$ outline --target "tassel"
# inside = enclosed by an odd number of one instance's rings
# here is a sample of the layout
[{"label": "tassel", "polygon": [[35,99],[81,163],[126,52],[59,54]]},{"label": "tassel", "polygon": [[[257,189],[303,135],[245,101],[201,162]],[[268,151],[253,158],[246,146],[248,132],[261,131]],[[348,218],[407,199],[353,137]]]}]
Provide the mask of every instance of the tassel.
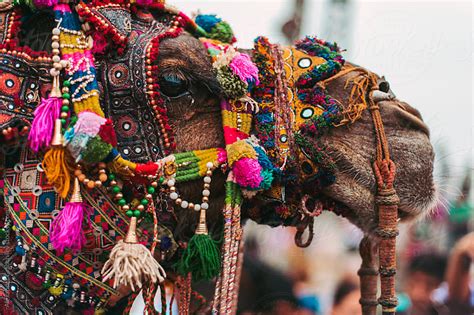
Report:
[{"label": "tassel", "polygon": [[212,239],[208,232],[206,221],[206,210],[201,209],[199,223],[194,236],[190,240],[178,264],[177,269],[180,274],[185,275],[192,272],[193,280],[198,281],[202,279],[209,280],[213,278],[219,274],[221,262],[220,261],[220,255],[217,242]]},{"label": "tassel", "polygon": [[54,249],[61,254],[66,247],[72,250],[81,250],[86,243],[86,239],[82,227],[85,214],[87,221],[90,213],[89,208],[82,200],[80,189],[79,180],[76,178],[74,182],[74,189],[70,200],[56,218],[52,222],[50,230],[50,241]]},{"label": "tassel", "polygon": [[166,276],[166,274],[164,270],[151,254],[150,250],[143,245],[138,243],[136,232],[137,218],[132,216],[130,223],[129,229],[127,234],[125,240],[119,240],[112,250],[109,258],[104,265],[102,272],[104,282],[110,279],[114,278],[114,288],[121,286],[130,286],[133,291],[142,287],[143,283],[150,282],[163,282]]},{"label": "tassel", "polygon": [[53,86],[51,93],[47,99],[43,99],[40,105],[34,110],[35,117],[32,123],[28,138],[30,145],[30,147],[35,153],[45,148],[50,146],[53,134],[56,119],[59,119],[62,102],[61,93],[59,89],[59,77],[54,77]]},{"label": "tassel", "polygon": [[53,139],[51,143],[52,147],[44,156],[42,164],[49,183],[54,185],[57,192],[62,198],[66,198],[70,188],[70,172],[66,161],[65,150],[62,144],[61,125],[61,120],[57,119],[55,122],[54,135]]}]

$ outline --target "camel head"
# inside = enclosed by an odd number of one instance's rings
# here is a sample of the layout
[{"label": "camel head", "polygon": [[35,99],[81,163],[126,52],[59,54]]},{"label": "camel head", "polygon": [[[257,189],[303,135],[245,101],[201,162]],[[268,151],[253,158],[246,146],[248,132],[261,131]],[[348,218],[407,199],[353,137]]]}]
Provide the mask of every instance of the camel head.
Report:
[{"label": "camel head", "polygon": [[[0,109],[3,145],[16,134],[24,135],[31,125],[29,138],[32,151],[48,150],[40,168],[46,175],[41,177],[59,204],[70,210],[82,200],[78,197],[66,205],[61,201],[69,195],[82,196],[95,206],[94,218],[103,218],[102,226],[90,233],[101,234],[103,229],[109,230],[110,243],[103,245],[112,253],[104,268],[123,276],[113,284],[111,273],[101,279],[88,279],[110,293],[122,282],[121,291],[127,292],[133,280],[162,280],[164,272],[150,253],[146,256],[147,263],[133,264],[136,272],[117,272],[123,264],[112,262],[127,258],[127,246],[140,253],[138,237],[153,243],[169,241],[167,248],[156,250],[155,257],[170,271],[196,235],[211,235],[206,246],[224,234],[223,262],[214,264],[208,278],[227,272],[219,281],[220,313],[231,313],[226,307],[227,300],[236,296],[227,284],[236,282],[224,277],[234,277],[241,233],[240,222],[250,219],[262,224],[296,226],[301,233],[322,210],[330,210],[345,217],[369,235],[377,228],[379,214],[375,203],[378,190],[372,164],[378,154],[373,112],[379,109],[391,158],[396,166],[395,188],[400,199],[398,217],[409,220],[428,212],[437,200],[433,179],[433,153],[428,129],[417,110],[396,98],[384,79],[346,62],[337,46],[309,36],[288,47],[278,46],[259,36],[252,50],[237,50],[231,27],[214,16],[199,16],[193,21],[175,9],[150,1],[133,4],[93,1],[73,7],[60,3],[52,10],[24,13],[19,9],[2,23],[9,23],[8,39],[3,45],[2,75],[19,77],[18,86],[6,79]],[[82,217],[71,211],[75,217],[77,241],[96,259],[93,269],[98,275],[104,261],[90,247],[82,233]],[[52,209],[50,217],[55,223],[69,212]],[[8,59],[22,59],[29,70],[25,72]],[[29,101],[27,82],[37,90]],[[61,75],[66,76],[61,92],[58,85]],[[59,231],[67,225],[53,224]],[[87,171],[97,179],[86,179]],[[54,120],[47,110],[59,116]],[[21,28],[16,34],[10,27]],[[212,256],[220,257],[217,248]],[[137,220],[141,229],[134,230]],[[146,265],[152,276],[140,265]]]},{"label": "camel head", "polygon": [[[270,142],[263,140],[263,145],[272,156],[276,157],[273,141],[278,142],[280,150],[296,155],[286,159],[287,167],[293,167],[294,177],[286,186],[286,200],[293,200],[289,211],[301,206],[301,199],[304,195],[308,207],[324,206],[345,217],[366,232],[372,232],[378,221],[374,203],[376,187],[372,164],[376,155],[376,145],[373,124],[369,109],[361,111],[359,117],[352,122],[343,124],[334,122],[328,130],[319,134],[314,133],[309,143],[323,151],[320,160],[308,158],[308,148],[297,142],[294,137],[306,122],[328,114],[328,107],[308,102],[311,98],[298,97],[295,85],[299,77],[305,75],[310,67],[306,63],[322,63],[321,58],[310,55],[301,48],[287,47],[283,49],[285,77],[292,101],[292,114],[284,113],[300,127],[294,127],[293,143],[287,143],[289,137],[285,131]],[[176,38],[163,41],[159,64],[164,78],[175,77],[183,90],[182,96],[176,97],[170,102],[169,115],[176,131],[177,150],[203,149],[223,145],[222,124],[219,103],[222,92],[213,73],[212,64],[202,44],[195,37],[185,34]],[[433,149],[430,143],[429,132],[418,111],[406,103],[394,97],[387,81],[379,77],[379,88],[389,96],[379,104],[392,158],[397,167],[395,187],[400,198],[399,217],[407,221],[430,211],[436,202],[436,190],[433,180]],[[294,223],[286,217],[289,213],[279,213],[283,200],[281,186],[276,185],[270,192],[264,192],[246,201],[244,211],[247,216],[261,223],[273,225]],[[326,92],[343,111],[349,105],[353,84],[351,80],[361,75],[357,71],[348,73],[325,84]],[[264,77],[268,69],[261,69],[261,85],[256,87],[252,94],[257,99],[264,90],[269,88]],[[301,89],[307,93],[320,93],[321,86],[314,84]],[[265,108],[273,99],[263,104],[261,111],[255,115],[257,119],[266,119]],[[244,51],[253,55],[254,61],[258,61],[258,51]],[[346,63],[344,70],[355,66]],[[219,202],[216,202],[216,211],[220,211]],[[280,159],[278,167],[286,162]],[[257,127],[255,132],[263,134]]]}]

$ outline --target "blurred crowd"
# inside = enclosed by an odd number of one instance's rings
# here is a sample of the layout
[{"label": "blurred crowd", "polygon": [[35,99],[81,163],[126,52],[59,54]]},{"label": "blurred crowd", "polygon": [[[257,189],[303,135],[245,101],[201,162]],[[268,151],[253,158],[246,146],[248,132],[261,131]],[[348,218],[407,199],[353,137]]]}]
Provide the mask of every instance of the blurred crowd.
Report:
[{"label": "blurred crowd", "polygon": [[[408,315],[442,315],[446,314],[465,315],[474,314],[474,238],[473,219],[474,209],[470,197],[470,175],[468,175],[462,186],[460,194],[446,206],[440,205],[429,217],[415,223],[411,223],[402,230],[398,252],[397,291],[398,303],[397,314]],[[315,268],[311,261],[320,259],[317,251],[303,250],[296,256],[294,250],[289,250],[286,254],[268,242],[264,244],[254,235],[247,240],[239,302],[239,314],[302,314],[353,315],[362,314],[359,303],[360,295],[359,279],[351,261],[358,256],[353,235],[349,235],[342,254],[338,256],[339,264],[350,266],[341,270],[335,265],[331,268]],[[333,273],[337,275],[336,280],[314,281],[319,275]],[[295,246],[280,236],[272,237],[279,240],[279,246]],[[329,292],[329,298],[325,297],[323,292]],[[280,262],[289,261],[287,265]]]}]

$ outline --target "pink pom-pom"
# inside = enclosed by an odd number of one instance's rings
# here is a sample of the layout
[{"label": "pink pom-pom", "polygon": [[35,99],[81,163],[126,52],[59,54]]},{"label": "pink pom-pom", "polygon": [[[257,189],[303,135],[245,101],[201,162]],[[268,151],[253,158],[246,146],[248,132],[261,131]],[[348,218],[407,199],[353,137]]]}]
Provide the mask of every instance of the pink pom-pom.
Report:
[{"label": "pink pom-pom", "polygon": [[92,34],[92,36],[94,45],[93,45],[92,49],[92,53],[95,54],[104,54],[107,47],[108,42],[103,33],[97,31]]},{"label": "pink pom-pom", "polygon": [[261,167],[257,160],[249,158],[243,158],[233,163],[232,169],[234,174],[235,180],[238,185],[242,187],[254,188],[258,188],[263,179],[261,175]]},{"label": "pink pom-pom", "polygon": [[147,6],[145,5],[149,5],[153,3],[153,0],[137,0],[136,3],[140,5]]},{"label": "pink pom-pom", "polygon": [[34,5],[39,8],[42,8],[51,7],[57,4],[58,4],[58,0],[33,0]]},{"label": "pink pom-pom", "polygon": [[83,134],[87,135],[91,137],[95,137],[99,133],[101,126],[107,122],[107,119],[100,116],[95,113],[88,111],[84,111],[78,114],[78,120],[74,126],[74,130],[75,134]]},{"label": "pink pom-pom", "polygon": [[59,214],[53,221],[50,228],[50,241],[54,249],[60,254],[67,248],[74,250],[80,250],[85,245],[86,241],[82,226],[83,226],[84,216],[89,222],[90,209],[84,202],[68,202]]},{"label": "pink pom-pom", "polygon": [[62,103],[61,98],[54,97],[50,97],[46,99],[43,99],[40,105],[36,108],[34,113],[35,117],[32,123],[28,138],[30,144],[30,148],[35,152],[36,152],[49,146],[51,142],[54,130],[54,125],[55,121],[59,118],[60,114],[60,110]]},{"label": "pink pom-pom", "polygon": [[258,69],[247,54],[238,53],[232,60],[229,65],[235,75],[236,74],[242,81],[249,82],[253,82],[257,85],[259,84],[258,75]]}]

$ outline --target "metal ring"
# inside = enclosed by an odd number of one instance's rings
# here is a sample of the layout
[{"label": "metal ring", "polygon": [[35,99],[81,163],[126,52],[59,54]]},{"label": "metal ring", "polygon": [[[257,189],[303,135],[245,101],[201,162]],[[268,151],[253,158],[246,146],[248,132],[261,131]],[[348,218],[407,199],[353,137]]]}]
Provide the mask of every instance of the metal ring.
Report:
[{"label": "metal ring", "polygon": [[33,187],[32,191],[35,196],[40,196],[43,192],[43,190],[41,186],[40,186],[37,185]]},{"label": "metal ring", "polygon": [[22,163],[18,163],[16,164],[15,164],[13,168],[16,173],[20,173],[23,172],[24,168],[24,165]]},{"label": "metal ring", "polygon": [[58,210],[54,210],[51,212],[51,216],[54,218],[55,218],[59,215],[60,211]]},{"label": "metal ring", "polygon": [[103,253],[103,249],[99,248],[94,248],[92,251],[94,255],[101,255]]},{"label": "metal ring", "polygon": [[16,197],[17,196],[21,193],[21,191],[20,187],[16,186],[13,186],[11,189],[11,191],[12,195]]},{"label": "metal ring", "polygon": [[103,263],[99,261],[97,261],[93,263],[93,268],[96,269],[102,269],[103,265]]},{"label": "metal ring", "polygon": [[38,163],[36,169],[37,167],[37,171],[42,172],[44,172],[44,169],[42,167],[42,163],[40,163],[42,162]]},{"label": "metal ring", "polygon": [[34,220],[37,220],[39,218],[39,214],[38,210],[31,210],[30,214],[30,218]]}]

